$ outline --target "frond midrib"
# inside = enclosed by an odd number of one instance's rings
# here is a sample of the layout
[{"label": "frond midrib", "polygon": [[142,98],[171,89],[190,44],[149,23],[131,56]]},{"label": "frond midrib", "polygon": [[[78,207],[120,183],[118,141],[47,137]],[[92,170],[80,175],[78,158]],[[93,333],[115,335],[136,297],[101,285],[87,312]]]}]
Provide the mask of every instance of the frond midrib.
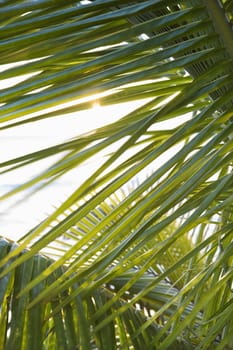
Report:
[{"label": "frond midrib", "polygon": [[226,50],[231,59],[233,60],[233,32],[227,16],[223,7],[221,7],[219,1],[215,0],[203,0],[203,4],[204,3],[210,18],[217,33],[218,33],[220,41],[223,43],[224,47]]}]

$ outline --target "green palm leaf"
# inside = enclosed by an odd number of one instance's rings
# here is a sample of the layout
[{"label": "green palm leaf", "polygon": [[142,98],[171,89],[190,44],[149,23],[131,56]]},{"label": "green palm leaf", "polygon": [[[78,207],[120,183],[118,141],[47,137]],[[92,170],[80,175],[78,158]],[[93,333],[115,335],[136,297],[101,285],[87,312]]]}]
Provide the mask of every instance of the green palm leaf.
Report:
[{"label": "green palm leaf", "polygon": [[[55,124],[62,117],[69,123],[70,113],[78,113],[91,108],[96,100],[102,106],[119,105],[126,102],[141,102],[130,112],[122,115],[116,120],[85,134],[77,133],[76,137],[0,162],[1,176],[37,165],[33,178],[22,180],[19,186],[1,195],[5,204],[22,194],[26,198],[78,169],[87,162],[99,159],[98,166],[52,213],[28,232],[22,233],[22,238],[15,244],[6,239],[1,239],[0,254],[1,283],[0,290],[1,309],[0,321],[1,327],[0,348],[7,349],[212,349],[232,349],[232,207],[233,201],[232,142],[232,78],[233,40],[231,27],[232,13],[231,1],[186,0],[175,2],[171,0],[123,1],[56,1],[45,0],[34,2],[2,1],[0,15],[2,20],[0,49],[1,108],[0,112],[1,132],[21,128],[30,123],[40,124],[50,120]],[[44,171],[42,165],[46,158],[49,165]]]}]

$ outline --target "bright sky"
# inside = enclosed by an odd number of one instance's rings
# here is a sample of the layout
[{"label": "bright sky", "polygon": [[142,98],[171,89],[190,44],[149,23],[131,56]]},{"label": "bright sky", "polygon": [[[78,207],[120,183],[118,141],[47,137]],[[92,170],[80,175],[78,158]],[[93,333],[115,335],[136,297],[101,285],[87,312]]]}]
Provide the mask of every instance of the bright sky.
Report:
[{"label": "bright sky", "polygon": [[[1,162],[59,143],[76,136],[112,122],[142,105],[147,100],[142,100],[132,103],[126,103],[103,107],[93,100],[93,108],[89,110],[79,112],[56,118],[46,119],[39,123],[38,122],[32,123],[1,131],[1,139],[0,162]],[[83,165],[62,179],[50,186],[27,199],[19,201],[25,194],[14,197],[7,202],[0,203],[0,212],[1,228],[0,235],[16,240],[24,234],[41,220],[54,210],[54,205],[58,204],[65,198],[94,171],[95,168],[100,165],[100,159],[95,159]],[[1,176],[0,179],[0,195],[31,178],[35,173],[38,173],[51,164],[51,158],[44,161]],[[16,79],[9,79],[1,82],[1,86],[8,87],[20,81]],[[178,147],[164,156],[164,159],[169,158],[180,148]],[[0,67],[0,71],[9,68],[9,65],[4,65]],[[27,75],[20,77],[21,81],[27,79]],[[162,163],[158,161],[155,167]],[[178,125],[181,120],[176,120]],[[184,116],[182,118],[184,122]]]},{"label": "bright sky", "polygon": [[[89,110],[76,113],[54,119],[47,119],[40,123],[33,123],[1,131],[1,141],[0,162],[14,158],[30,152],[38,150],[42,147],[51,146],[58,142],[62,142],[73,137],[101,126],[116,120],[121,116],[128,113],[146,101],[141,101],[134,103],[125,103],[120,105],[103,107],[97,103],[93,103],[93,108]],[[23,202],[17,202],[22,196],[18,196],[0,205],[1,230],[0,235],[6,236],[12,239],[17,239],[34,225],[36,224],[49,213],[54,210],[54,206],[66,197],[93,172],[96,167],[99,163],[99,158],[96,162],[92,161],[85,164],[79,169],[74,171],[63,179],[57,182]],[[33,165],[14,172],[1,175],[0,186],[0,195],[8,191],[19,184],[30,178],[35,172],[35,170],[41,172],[43,163],[44,168],[51,163],[50,159],[42,163],[38,163],[40,169],[35,169],[38,165],[34,164]]]}]

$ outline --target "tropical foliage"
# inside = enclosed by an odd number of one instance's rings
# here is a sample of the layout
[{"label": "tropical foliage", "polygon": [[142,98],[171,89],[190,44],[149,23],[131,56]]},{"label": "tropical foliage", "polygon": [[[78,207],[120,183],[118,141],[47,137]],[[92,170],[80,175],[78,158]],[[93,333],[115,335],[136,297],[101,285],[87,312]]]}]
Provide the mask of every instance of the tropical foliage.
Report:
[{"label": "tropical foliage", "polygon": [[[102,0],[89,1],[59,0],[18,1],[5,0],[0,3],[1,32],[0,54],[1,106],[1,131],[51,119],[55,129],[57,118],[65,118],[69,124],[69,114],[91,108],[95,100],[102,106],[141,100],[141,105],[112,123],[72,139],[1,163],[1,175],[35,164],[35,176],[3,195],[4,202],[20,193],[36,192],[61,178],[87,161],[99,157],[100,165],[81,185],[44,220],[28,232],[15,244],[5,237],[0,240],[1,271],[0,290],[1,311],[0,320],[0,349],[68,349],[107,349],[233,349],[232,289],[233,215],[233,176],[232,172],[233,146],[232,108],[233,104],[233,39],[231,26],[233,6],[232,0],[146,0],[142,1]],[[47,158],[51,160],[48,168],[36,173],[42,161]],[[18,78],[11,86],[4,87],[4,80]]]}]

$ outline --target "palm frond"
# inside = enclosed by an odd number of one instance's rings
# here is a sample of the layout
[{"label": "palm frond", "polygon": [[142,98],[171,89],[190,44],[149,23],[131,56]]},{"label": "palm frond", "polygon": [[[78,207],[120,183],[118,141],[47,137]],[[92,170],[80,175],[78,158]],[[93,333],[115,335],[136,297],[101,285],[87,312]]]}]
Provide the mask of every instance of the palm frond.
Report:
[{"label": "palm frond", "polygon": [[[208,348],[225,349],[232,347],[232,207],[233,203],[232,142],[232,77],[233,41],[230,23],[232,16],[231,1],[197,0],[190,1],[154,0],[132,2],[110,0],[85,2],[43,0],[35,2],[4,1],[1,5],[2,26],[0,47],[2,68],[0,74],[2,83],[0,119],[2,132],[34,123],[45,123],[53,119],[55,129],[58,118],[65,118],[69,122],[70,113],[78,113],[91,108],[95,101],[104,106],[140,100],[140,106],[104,126],[68,140],[0,163],[2,175],[36,164],[39,170],[42,159],[50,159],[50,165],[2,196],[5,201],[19,193],[36,192],[72,172],[86,162],[99,158],[99,164],[91,175],[46,218],[24,235],[16,245],[1,240],[1,324],[3,331],[0,342],[7,349],[55,348],[68,349],[151,349]],[[136,178],[143,179],[126,194],[124,188]],[[172,124],[179,116],[179,124]],[[33,347],[35,337],[39,341]]]}]

